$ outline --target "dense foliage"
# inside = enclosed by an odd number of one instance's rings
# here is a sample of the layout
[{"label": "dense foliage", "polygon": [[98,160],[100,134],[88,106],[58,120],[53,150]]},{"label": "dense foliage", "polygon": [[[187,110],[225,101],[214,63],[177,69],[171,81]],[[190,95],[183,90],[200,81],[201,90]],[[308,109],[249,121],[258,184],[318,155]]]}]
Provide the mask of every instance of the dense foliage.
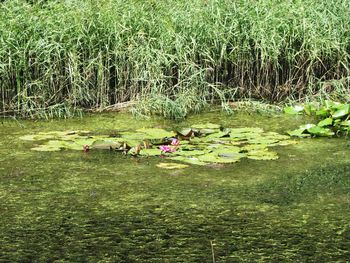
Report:
[{"label": "dense foliage", "polygon": [[284,108],[284,111],[289,114],[300,114],[304,113],[310,115],[315,115],[320,121],[316,124],[308,124],[300,126],[298,129],[287,132],[292,136],[300,137],[319,136],[347,135],[348,135],[350,131],[350,103],[342,103],[325,100],[322,105],[315,106],[311,104],[307,104],[303,106],[299,105]]},{"label": "dense foliage", "polygon": [[223,102],[234,97],[252,97],[276,100],[287,98],[299,98],[307,95],[346,94],[349,90],[350,13],[350,2],[341,0],[308,0],[280,1],[274,0],[234,0],[157,1],[151,0],[94,0],[38,1],[8,0],[0,2],[0,106],[3,112],[17,112],[23,115],[50,114],[66,114],[76,108],[102,108],[108,105],[133,100],[143,101],[137,109],[142,113],[156,113],[172,117],[183,117],[191,110],[200,110],[209,101],[219,100]]}]

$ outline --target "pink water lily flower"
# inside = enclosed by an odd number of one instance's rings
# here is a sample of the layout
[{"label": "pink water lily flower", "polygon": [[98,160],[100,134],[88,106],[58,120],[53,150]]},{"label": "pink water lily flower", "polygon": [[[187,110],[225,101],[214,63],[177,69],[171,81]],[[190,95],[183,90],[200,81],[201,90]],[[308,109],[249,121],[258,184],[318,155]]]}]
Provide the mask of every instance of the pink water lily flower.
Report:
[{"label": "pink water lily flower", "polygon": [[171,147],[167,145],[163,145],[159,147],[162,153],[168,153],[175,152],[176,150],[176,148]]},{"label": "pink water lily flower", "polygon": [[180,142],[178,139],[173,139],[171,143],[171,145],[175,146],[179,146]]}]

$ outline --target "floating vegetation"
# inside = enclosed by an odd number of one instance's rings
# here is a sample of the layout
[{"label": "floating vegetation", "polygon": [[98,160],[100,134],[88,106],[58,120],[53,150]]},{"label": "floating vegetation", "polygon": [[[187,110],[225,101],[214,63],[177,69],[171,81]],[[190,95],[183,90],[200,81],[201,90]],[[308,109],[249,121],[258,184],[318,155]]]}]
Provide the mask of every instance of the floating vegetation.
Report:
[{"label": "floating vegetation", "polygon": [[156,165],[157,167],[165,169],[181,169],[186,168],[189,166],[185,164],[176,163],[168,162],[164,163],[166,162],[162,163],[160,163]]},{"label": "floating vegetation", "polygon": [[301,114],[314,115],[318,117],[320,121],[316,124],[308,124],[300,126],[297,130],[288,131],[288,135],[299,137],[322,136],[334,136],[335,134],[340,135],[348,135],[350,131],[350,103],[342,103],[325,100],[321,107],[316,107],[312,104],[308,104],[304,106],[299,105],[287,107],[284,109],[285,113],[290,114]]},{"label": "floating vegetation", "polygon": [[[269,147],[280,145],[280,146],[295,143],[295,141],[291,141],[289,136],[283,135],[273,132],[264,132],[263,129],[254,127],[232,128],[225,128],[215,124],[208,123],[193,125],[192,127],[174,131],[173,132],[158,128],[139,129],[135,131],[127,131],[115,132],[111,135],[95,135],[91,132],[87,131],[75,131],[41,132],[36,135],[27,135],[19,138],[23,140],[34,141],[38,143],[31,149],[35,151],[59,151],[63,149],[72,150],[80,150],[86,152],[93,150],[107,150],[121,152],[133,156],[162,156],[169,160],[198,165],[204,165],[216,163],[225,164],[238,162],[242,158],[246,158],[256,160],[273,160],[278,159],[277,153],[269,150]],[[175,166],[167,163],[157,165],[162,168],[169,169],[181,168],[179,166]]]}]

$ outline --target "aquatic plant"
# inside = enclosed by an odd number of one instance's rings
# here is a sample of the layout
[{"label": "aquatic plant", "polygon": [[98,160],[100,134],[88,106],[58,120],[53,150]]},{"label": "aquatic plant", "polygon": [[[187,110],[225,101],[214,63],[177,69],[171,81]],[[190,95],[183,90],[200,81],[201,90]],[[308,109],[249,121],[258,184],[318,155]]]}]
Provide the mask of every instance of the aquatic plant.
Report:
[{"label": "aquatic plant", "polygon": [[163,145],[158,148],[160,149],[162,153],[168,153],[175,152],[176,150],[176,149],[167,145]]},{"label": "aquatic plant", "polygon": [[175,147],[180,145],[180,141],[178,139],[174,138],[171,142],[171,145],[175,146]]},{"label": "aquatic plant", "polygon": [[19,139],[36,142],[44,142],[31,148],[33,151],[58,151],[62,149],[83,150],[84,152],[96,150],[107,150],[121,152],[129,155],[142,157],[159,156],[163,156],[170,160],[188,163],[198,165],[206,165],[212,163],[220,163],[224,164],[237,162],[242,158],[246,158],[256,160],[273,160],[278,158],[277,153],[269,150],[269,147],[280,145],[280,146],[295,143],[289,140],[289,136],[283,135],[273,132],[264,132],[263,129],[255,127],[229,128],[220,127],[220,125],[209,123],[204,124],[196,124],[189,128],[180,129],[173,132],[158,128],[139,129],[135,131],[130,131],[114,132],[112,137],[105,135],[95,135],[91,132],[85,131],[42,132],[35,135],[28,135],[20,137]]},{"label": "aquatic plant", "polygon": [[284,109],[285,113],[290,114],[303,114],[303,113],[316,116],[318,119],[318,124],[308,124],[300,126],[297,130],[288,131],[289,135],[298,137],[321,136],[332,136],[336,134],[339,135],[348,135],[350,131],[350,103],[344,103],[336,102],[325,100],[322,105],[316,106],[311,104],[291,106]]},{"label": "aquatic plant", "polygon": [[171,146],[167,145],[163,145],[158,148],[160,149],[162,153],[171,153],[176,151],[180,144],[180,141],[178,139],[174,138],[172,139],[171,140]]},{"label": "aquatic plant", "polygon": [[217,103],[227,107],[227,100],[239,98],[257,98],[275,101],[285,98],[298,99],[308,96],[324,97],[335,93],[344,97],[349,96],[349,85],[350,15],[350,2],[339,0],[269,1],[251,1],[210,0],[206,1],[152,1],[93,0],[41,1],[12,0],[0,2],[0,106],[2,115],[11,115],[31,117],[66,117],[80,113],[79,108],[104,110],[111,105],[129,101],[137,101],[134,113],[141,115],[155,114],[179,120],[190,113],[202,110],[210,103]]}]

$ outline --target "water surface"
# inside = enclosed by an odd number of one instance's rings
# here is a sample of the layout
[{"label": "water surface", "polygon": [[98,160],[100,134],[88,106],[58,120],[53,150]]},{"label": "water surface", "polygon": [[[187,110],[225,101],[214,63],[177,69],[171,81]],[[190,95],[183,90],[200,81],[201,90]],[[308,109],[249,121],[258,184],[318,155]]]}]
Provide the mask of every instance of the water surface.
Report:
[{"label": "water surface", "polygon": [[266,116],[254,114],[237,114],[230,116],[215,111],[193,116],[181,123],[175,123],[161,119],[137,120],[126,114],[104,114],[87,116],[82,119],[43,121],[3,121],[0,126],[0,262],[214,262],[321,262],[347,262],[350,257],[350,160],[350,140],[345,138],[321,138],[300,140],[298,144],[274,148],[281,158],[273,161],[259,161],[244,159],[237,163],[221,166],[193,166],[180,170],[164,170],[156,167],[157,163],[165,161],[160,158],[134,158],[107,151],[92,151],[87,154],[82,151],[36,152],[30,150],[34,143],[18,140],[19,136],[43,131],[72,130],[87,130],[107,134],[116,130],[131,130],[143,127],[159,127],[169,129],[181,126],[185,127],[195,123],[217,123],[227,127],[260,127],[267,131],[276,131],[282,133],[308,121],[302,117],[278,116]]}]

